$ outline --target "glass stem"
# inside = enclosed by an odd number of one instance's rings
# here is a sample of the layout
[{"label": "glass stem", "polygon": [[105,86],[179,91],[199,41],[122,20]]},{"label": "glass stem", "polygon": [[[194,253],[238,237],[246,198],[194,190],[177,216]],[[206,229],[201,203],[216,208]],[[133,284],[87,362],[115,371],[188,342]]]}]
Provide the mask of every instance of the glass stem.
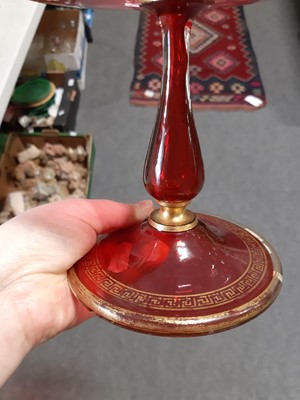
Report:
[{"label": "glass stem", "polygon": [[200,191],[204,183],[204,170],[200,147],[192,110],[189,85],[189,42],[191,26],[190,17],[187,6],[182,5],[182,10],[175,9],[162,12],[157,9],[158,19],[162,30],[163,52],[163,70],[161,95],[156,122],[150,143],[146,159],[144,171],[144,184],[149,194],[154,197],[157,202],[163,206],[178,206],[179,202],[184,208]]}]

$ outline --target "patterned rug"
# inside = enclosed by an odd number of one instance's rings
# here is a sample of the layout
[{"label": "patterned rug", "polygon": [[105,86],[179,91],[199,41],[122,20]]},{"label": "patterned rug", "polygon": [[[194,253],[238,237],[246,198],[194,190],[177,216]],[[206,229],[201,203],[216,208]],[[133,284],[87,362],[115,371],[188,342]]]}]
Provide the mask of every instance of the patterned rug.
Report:
[{"label": "patterned rug", "polygon": [[[209,10],[198,16],[194,22],[191,34],[190,51],[190,82],[191,96],[194,109],[223,109],[234,110],[241,109],[254,110],[264,107],[266,103],[265,94],[256,59],[252,46],[244,12],[242,7]],[[141,13],[135,50],[135,70],[130,93],[130,102],[135,105],[157,105],[160,94],[162,63],[161,31],[155,17],[147,13]]]}]

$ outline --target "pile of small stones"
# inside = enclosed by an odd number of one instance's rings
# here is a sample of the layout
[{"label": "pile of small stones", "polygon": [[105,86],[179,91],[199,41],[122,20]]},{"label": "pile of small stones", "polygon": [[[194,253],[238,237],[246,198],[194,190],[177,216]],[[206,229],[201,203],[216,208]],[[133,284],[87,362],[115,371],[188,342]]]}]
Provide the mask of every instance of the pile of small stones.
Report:
[{"label": "pile of small stones", "polygon": [[10,181],[10,186],[14,188],[12,192],[8,193],[0,213],[0,224],[28,209],[44,204],[54,202],[71,197],[80,198],[86,198],[88,173],[87,166],[87,150],[79,144],[76,148],[66,147],[61,144],[53,144],[46,142],[41,149],[31,144],[24,150],[17,154],[17,166],[11,173],[9,177]]}]

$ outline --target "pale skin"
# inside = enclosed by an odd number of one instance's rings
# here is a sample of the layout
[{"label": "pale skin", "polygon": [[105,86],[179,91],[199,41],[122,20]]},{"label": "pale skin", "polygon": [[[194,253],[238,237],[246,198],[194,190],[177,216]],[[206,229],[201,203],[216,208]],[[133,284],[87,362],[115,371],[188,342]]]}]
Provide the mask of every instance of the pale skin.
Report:
[{"label": "pale skin", "polygon": [[0,388],[25,357],[34,347],[79,324],[94,316],[91,312],[84,308],[71,293],[67,280],[67,270],[93,247],[98,234],[110,232],[136,223],[146,218],[152,210],[152,201],[145,201],[132,205],[118,203],[107,200],[94,200],[72,199],[35,208],[24,213],[0,226],[0,241],[1,245],[0,262]]}]

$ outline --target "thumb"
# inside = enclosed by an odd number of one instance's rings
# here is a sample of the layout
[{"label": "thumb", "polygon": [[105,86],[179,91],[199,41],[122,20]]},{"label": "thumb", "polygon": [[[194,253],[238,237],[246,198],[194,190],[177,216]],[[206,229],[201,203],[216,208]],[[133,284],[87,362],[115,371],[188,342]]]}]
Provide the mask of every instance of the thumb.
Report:
[{"label": "thumb", "polygon": [[[97,234],[106,233],[132,225],[139,222],[147,217],[153,208],[152,202],[147,200],[132,205],[106,200],[70,199],[34,208],[12,219],[0,227],[0,238],[3,248],[1,259],[6,258],[10,265],[14,265],[12,257],[17,265],[28,263],[28,257],[31,262],[50,261],[54,269],[68,268],[91,249],[96,241]],[[17,237],[17,242],[13,239]],[[52,258],[54,253],[56,257]]]}]

